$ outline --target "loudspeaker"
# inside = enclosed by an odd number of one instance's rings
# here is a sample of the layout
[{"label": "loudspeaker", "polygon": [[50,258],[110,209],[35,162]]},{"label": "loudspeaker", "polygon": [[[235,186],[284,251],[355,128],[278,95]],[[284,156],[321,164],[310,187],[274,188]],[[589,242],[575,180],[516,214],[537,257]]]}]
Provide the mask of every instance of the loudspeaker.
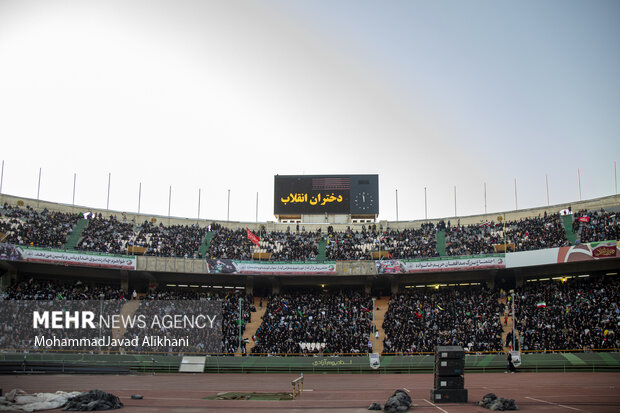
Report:
[{"label": "loudspeaker", "polygon": [[436,390],[443,389],[464,389],[464,376],[439,376],[435,375],[434,380],[434,387]]},{"label": "loudspeaker", "polygon": [[467,389],[432,389],[430,395],[432,403],[467,403],[468,399],[468,393]]},{"label": "loudspeaker", "polygon": [[459,376],[464,373],[464,369],[465,363],[464,359],[445,359],[441,360],[437,360],[435,366],[435,376]]},{"label": "loudspeaker", "polygon": [[435,360],[442,359],[464,359],[465,353],[463,347],[459,346],[436,346]]}]

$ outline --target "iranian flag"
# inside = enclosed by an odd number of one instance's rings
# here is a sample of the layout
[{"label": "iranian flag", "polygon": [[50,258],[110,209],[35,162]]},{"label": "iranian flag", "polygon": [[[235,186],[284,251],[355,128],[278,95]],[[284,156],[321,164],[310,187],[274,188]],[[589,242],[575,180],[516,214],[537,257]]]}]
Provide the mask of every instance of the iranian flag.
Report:
[{"label": "iranian flag", "polygon": [[546,308],[546,302],[542,301],[541,301],[537,303],[537,308]]},{"label": "iranian flag", "polygon": [[247,235],[248,239],[250,239],[254,244],[259,245],[260,238],[258,237],[249,230],[250,229],[246,227]]}]

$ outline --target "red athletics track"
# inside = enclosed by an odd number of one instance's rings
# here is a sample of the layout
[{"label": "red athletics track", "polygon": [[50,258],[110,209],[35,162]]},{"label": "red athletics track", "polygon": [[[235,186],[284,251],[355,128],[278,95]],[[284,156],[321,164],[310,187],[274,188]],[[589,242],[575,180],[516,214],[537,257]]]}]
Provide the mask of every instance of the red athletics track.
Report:
[{"label": "red athletics track", "polygon": [[[447,413],[490,412],[473,404],[491,391],[499,397],[515,399],[520,410],[526,412],[572,413],[581,412],[620,412],[620,373],[526,373],[508,374],[498,373],[476,374],[465,374],[465,386],[469,391],[469,404],[432,404],[429,399],[433,381],[433,374],[388,374],[384,375],[330,374],[305,374],[304,392],[295,401],[247,401],[203,400],[202,398],[222,392],[239,391],[279,392],[292,390],[290,383],[297,375],[289,374],[169,374],[145,375],[0,375],[0,387],[6,392],[13,388],[20,388],[28,392],[86,391],[97,388],[118,395],[126,406],[121,411],[136,413],[177,412],[303,412],[367,412],[367,407],[373,402],[384,403],[395,389],[402,388],[409,390],[414,403],[413,410],[430,413]],[[144,400],[130,400],[130,395],[136,393],[143,394]]]}]

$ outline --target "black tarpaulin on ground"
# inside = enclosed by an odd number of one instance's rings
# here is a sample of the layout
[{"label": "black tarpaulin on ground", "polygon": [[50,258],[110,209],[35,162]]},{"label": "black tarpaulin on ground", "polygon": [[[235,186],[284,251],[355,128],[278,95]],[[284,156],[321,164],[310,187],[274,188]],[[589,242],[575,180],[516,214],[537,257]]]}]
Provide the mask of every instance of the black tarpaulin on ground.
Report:
[{"label": "black tarpaulin on ground", "polygon": [[409,410],[412,402],[412,400],[408,393],[404,390],[400,389],[395,391],[393,395],[387,400],[384,406],[384,411],[391,413],[404,412]]},{"label": "black tarpaulin on ground", "polygon": [[118,397],[110,393],[107,393],[100,390],[92,390],[87,393],[83,393],[78,396],[69,399],[63,410],[66,411],[87,411],[110,410],[118,409],[124,406],[123,405]]},{"label": "black tarpaulin on ground", "polygon": [[519,410],[513,399],[498,398],[494,393],[490,393],[485,395],[478,405],[494,411]]}]

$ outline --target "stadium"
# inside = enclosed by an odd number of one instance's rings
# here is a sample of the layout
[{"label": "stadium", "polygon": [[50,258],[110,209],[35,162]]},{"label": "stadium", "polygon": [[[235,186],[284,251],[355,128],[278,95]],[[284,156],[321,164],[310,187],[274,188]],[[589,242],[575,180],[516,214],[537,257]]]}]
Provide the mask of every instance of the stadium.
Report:
[{"label": "stadium", "polygon": [[[1,194],[0,225],[3,311],[2,389],[50,390],[59,384],[97,387],[119,395],[126,407],[138,411],[186,411],[196,408],[236,410],[360,411],[390,396],[388,388],[411,390],[412,408],[447,411],[480,411],[471,404],[490,392],[505,393],[523,410],[616,411],[620,402],[610,383],[617,382],[620,340],[616,335],[618,324],[620,199],[617,195],[568,204],[487,215],[403,222],[377,221],[378,203],[361,210],[357,193],[377,194],[378,176],[275,176],[274,213],[280,222],[254,223],[173,218],[70,206]],[[452,388],[436,389],[430,379],[436,371],[436,349],[457,347],[467,354],[455,388],[466,389],[465,399],[450,398]],[[290,382],[301,378],[301,388],[293,386],[293,401],[216,400],[220,392],[290,393]],[[317,198],[324,191],[338,191],[347,205],[316,212],[302,198]],[[516,360],[518,375],[504,375],[508,352]],[[195,314],[211,314],[211,331],[204,317],[199,325]],[[297,193],[305,193],[296,206],[289,201]],[[144,393],[144,401],[130,400],[132,393]],[[536,388],[554,393],[542,398]],[[277,204],[287,199],[287,211]]]},{"label": "stadium", "polygon": [[406,412],[479,413],[493,410],[608,413],[620,411],[620,204],[616,166],[620,125],[620,2],[606,0],[478,1],[150,0],[1,0],[0,13],[0,411],[74,411],[117,410],[132,412]]}]

